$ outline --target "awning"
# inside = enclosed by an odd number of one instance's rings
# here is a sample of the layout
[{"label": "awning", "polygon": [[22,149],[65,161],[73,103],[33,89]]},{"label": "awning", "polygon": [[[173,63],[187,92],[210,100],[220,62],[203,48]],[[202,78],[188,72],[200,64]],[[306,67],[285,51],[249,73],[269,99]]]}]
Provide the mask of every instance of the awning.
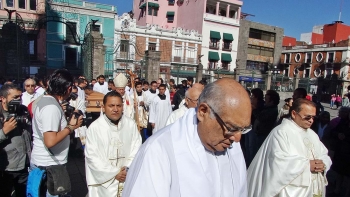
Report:
[{"label": "awning", "polygon": [[156,3],[148,2],[148,7],[150,7],[159,8],[159,4]]},{"label": "awning", "polygon": [[215,52],[209,51],[208,58],[208,60],[217,61],[221,60],[220,59],[218,52]]},{"label": "awning", "polygon": [[146,3],[144,3],[140,6],[138,7],[141,9],[146,7]]},{"label": "awning", "polygon": [[223,33],[223,40],[231,41],[235,40],[233,38],[233,35],[228,33]]},{"label": "awning", "polygon": [[232,61],[231,54],[225,53],[221,53],[221,61],[224,62],[231,62]]},{"label": "awning", "polygon": [[175,14],[175,12],[173,11],[168,11],[166,15],[169,16],[174,16]]},{"label": "awning", "polygon": [[180,77],[186,77],[190,76],[195,77],[196,75],[196,71],[182,70],[178,70],[174,69],[170,71],[170,74],[175,77],[179,76]]},{"label": "awning", "polygon": [[215,39],[216,39],[220,40],[221,38],[220,32],[212,31],[210,31],[210,38]]}]

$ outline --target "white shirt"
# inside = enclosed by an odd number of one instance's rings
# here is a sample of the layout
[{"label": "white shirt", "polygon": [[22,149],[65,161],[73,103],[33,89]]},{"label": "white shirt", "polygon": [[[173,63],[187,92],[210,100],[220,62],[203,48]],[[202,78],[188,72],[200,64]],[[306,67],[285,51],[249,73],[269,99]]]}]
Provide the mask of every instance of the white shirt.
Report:
[{"label": "white shirt", "polygon": [[38,95],[35,91],[33,94],[29,94],[26,90],[26,92],[23,92],[22,95],[21,100],[22,98],[22,105],[26,105],[24,106],[28,107],[28,105],[38,97],[41,95]]},{"label": "white shirt", "polygon": [[166,125],[169,125],[173,123],[179,119],[185,114],[188,109],[189,108],[185,105],[182,105],[179,107],[180,108],[172,112],[169,116],[167,120]]},{"label": "white shirt", "polygon": [[67,123],[64,114],[63,110],[57,102],[56,99],[48,95],[44,95],[36,105],[35,109],[33,109],[33,118],[32,122],[33,134],[33,148],[31,156],[31,162],[37,166],[47,166],[67,163],[68,150],[70,141],[70,135],[67,136],[60,142],[53,147],[49,149],[45,146],[43,140],[43,136],[45,132],[58,132],[62,130],[66,127]]},{"label": "white shirt", "polygon": [[39,86],[37,86],[35,90],[35,91],[38,95],[39,96],[44,94],[45,93],[45,89]]},{"label": "white shirt", "polygon": [[85,101],[85,91],[83,90],[79,87],[77,87],[78,91],[78,97],[82,100],[83,100],[84,103]]},{"label": "white shirt", "polygon": [[107,94],[109,92],[108,87],[108,83],[106,82],[105,81],[103,85],[100,85],[98,82],[94,84],[93,89],[95,91],[99,92],[103,94]]}]

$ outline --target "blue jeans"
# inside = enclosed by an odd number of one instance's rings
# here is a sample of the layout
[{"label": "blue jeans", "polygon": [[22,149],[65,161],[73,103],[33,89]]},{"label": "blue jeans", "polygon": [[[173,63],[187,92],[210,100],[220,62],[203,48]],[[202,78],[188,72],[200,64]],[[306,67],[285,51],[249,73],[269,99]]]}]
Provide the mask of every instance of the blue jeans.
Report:
[{"label": "blue jeans", "polygon": [[334,101],[332,99],[330,103],[330,108],[333,108],[334,104]]},{"label": "blue jeans", "polygon": [[[60,197],[57,195],[51,195],[48,191],[47,189],[46,193],[46,197]],[[37,166],[31,163],[30,164],[29,173],[32,169],[33,170],[37,168]]]}]

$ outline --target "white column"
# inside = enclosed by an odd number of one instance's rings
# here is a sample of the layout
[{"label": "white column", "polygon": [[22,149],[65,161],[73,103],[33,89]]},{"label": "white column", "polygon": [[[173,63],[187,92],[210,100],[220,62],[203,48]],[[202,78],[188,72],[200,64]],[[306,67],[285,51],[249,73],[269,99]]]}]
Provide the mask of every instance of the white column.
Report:
[{"label": "white column", "polygon": [[[197,61],[198,57],[197,58],[198,53],[197,55],[198,49],[198,44],[195,44],[195,50],[194,48],[195,53],[195,57],[194,60],[195,58],[194,62],[196,65]],[[200,53],[200,55],[201,55],[201,54]]]},{"label": "white column", "polygon": [[171,61],[174,62],[175,46],[175,40],[173,40],[172,43],[172,52]]},{"label": "white column", "polygon": [[182,42],[182,46],[181,49],[182,47],[181,52],[182,52],[181,57],[181,62],[185,61],[184,60],[185,44],[186,43]]},{"label": "white column", "polygon": [[159,51],[159,48],[160,42],[158,37],[156,40],[156,51]]},{"label": "white column", "polygon": [[188,47],[189,43],[187,41],[185,44],[185,49],[184,53],[185,57],[185,61],[187,64],[188,60],[188,54],[187,56],[188,52]]},{"label": "white column", "polygon": [[230,5],[228,3],[227,8],[226,12],[227,10],[226,14],[226,17],[230,18],[229,17],[230,9]]},{"label": "white column", "polygon": [[149,37],[146,37],[146,43],[145,50],[148,50],[149,41]]},{"label": "white column", "polygon": [[219,15],[219,6],[220,2],[217,2],[216,7],[216,15]]}]

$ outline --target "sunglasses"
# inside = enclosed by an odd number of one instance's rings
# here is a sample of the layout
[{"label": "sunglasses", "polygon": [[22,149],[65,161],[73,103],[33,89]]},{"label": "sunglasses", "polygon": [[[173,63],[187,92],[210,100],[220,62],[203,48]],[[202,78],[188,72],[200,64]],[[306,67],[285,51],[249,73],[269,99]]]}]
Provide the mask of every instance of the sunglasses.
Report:
[{"label": "sunglasses", "polygon": [[35,87],[35,85],[31,84],[33,85],[25,85],[25,87]]},{"label": "sunglasses", "polygon": [[295,111],[298,116],[304,120],[308,120],[307,121],[311,119],[315,120],[316,116],[309,115],[302,117],[299,113]]}]

